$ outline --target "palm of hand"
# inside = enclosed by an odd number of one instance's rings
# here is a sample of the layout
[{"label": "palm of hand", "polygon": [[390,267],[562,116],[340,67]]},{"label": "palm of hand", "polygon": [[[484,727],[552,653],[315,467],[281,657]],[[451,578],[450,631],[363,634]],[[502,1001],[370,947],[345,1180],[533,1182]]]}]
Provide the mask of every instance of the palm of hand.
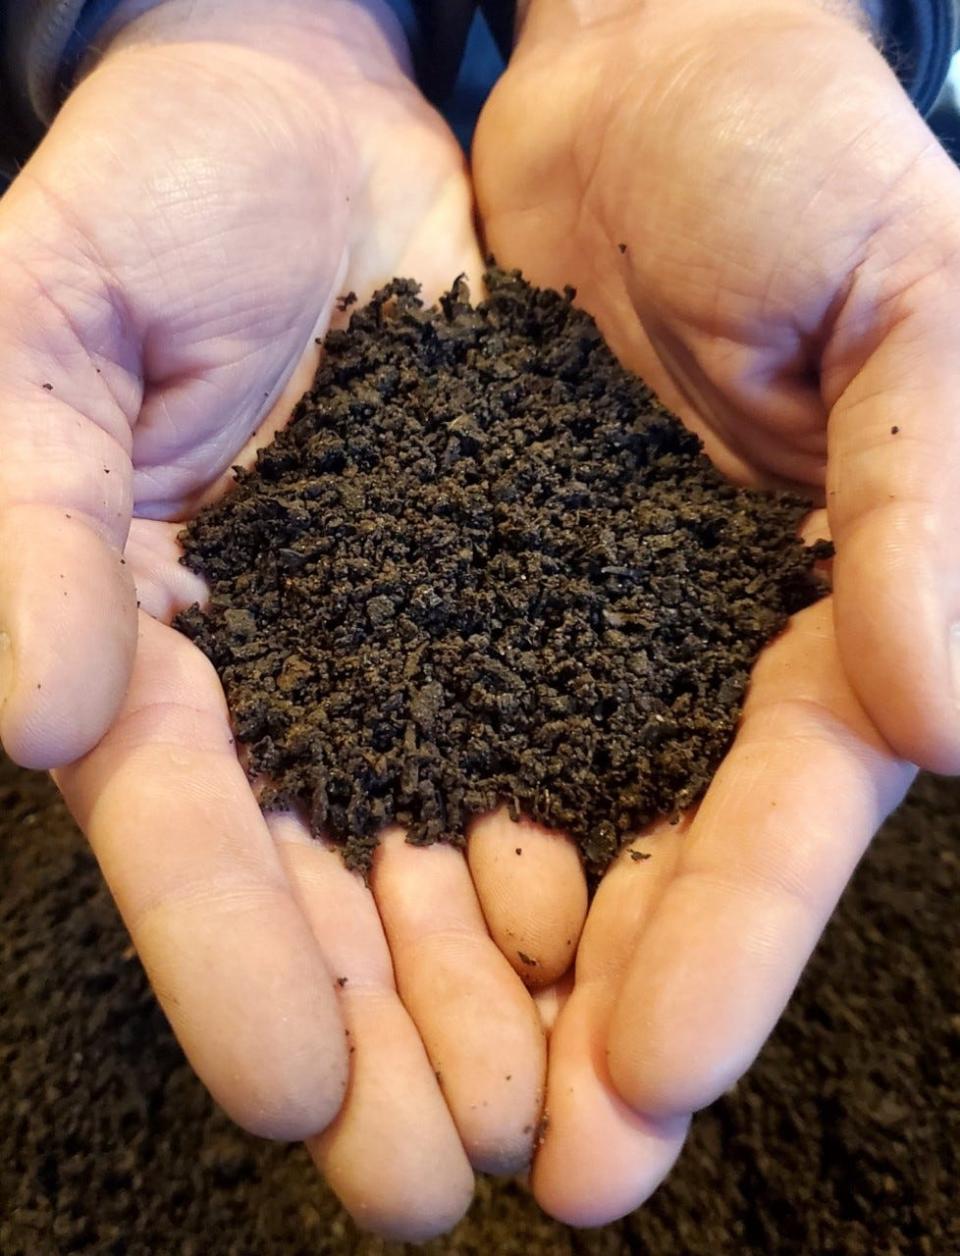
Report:
[{"label": "palm of hand", "polygon": [[[799,482],[816,496],[826,487],[827,408],[842,396],[852,410],[890,368],[881,350],[869,359],[861,341],[869,313],[856,281],[873,255],[894,249],[892,203],[906,174],[928,159],[924,131],[892,106],[884,71],[858,94],[849,85],[851,59],[873,55],[858,34],[818,15],[795,25],[803,47],[760,25],[752,44],[741,28],[729,50],[716,39],[686,44],[681,19],[671,11],[665,44],[630,16],[578,31],[537,25],[521,46],[480,121],[473,166],[487,241],[497,260],[548,286],[572,283],[616,350],[703,439],[717,466],[738,480]],[[701,805],[679,829],[659,829],[640,848],[650,861],[619,860],[607,874],[590,909],[577,957],[575,982],[551,1033],[547,1099],[551,1129],[534,1165],[533,1188],[546,1210],[576,1225],[601,1223],[638,1205],[668,1170],[682,1143],[689,1113],[713,1100],[745,1070],[771,1031],[864,845],[912,779],[849,688],[834,639],[831,598],[797,617],[756,667],[740,733]],[[830,499],[835,529],[847,528],[858,504]],[[853,561],[844,572],[846,606],[861,594]],[[827,534],[826,511],[808,521],[810,538]],[[801,87],[788,71],[798,62],[812,67]],[[796,112],[799,97],[812,102],[808,114]],[[892,126],[899,128],[897,145],[885,145]]]},{"label": "palm of hand", "polygon": [[[617,351],[704,440],[714,462],[736,480],[783,480],[823,490],[827,455],[825,398],[838,398],[856,374],[865,352],[855,339],[852,280],[883,244],[882,228],[896,216],[898,188],[913,165],[943,157],[904,99],[891,92],[892,78],[858,32],[817,12],[784,35],[775,24],[721,39],[697,28],[695,42],[675,15],[653,30],[628,16],[587,30],[537,32],[519,52],[483,114],[473,160],[486,238],[501,264],[522,264],[536,283],[573,284]],[[858,61],[868,61],[869,74],[850,92]],[[824,36],[836,46],[825,56]]]}]

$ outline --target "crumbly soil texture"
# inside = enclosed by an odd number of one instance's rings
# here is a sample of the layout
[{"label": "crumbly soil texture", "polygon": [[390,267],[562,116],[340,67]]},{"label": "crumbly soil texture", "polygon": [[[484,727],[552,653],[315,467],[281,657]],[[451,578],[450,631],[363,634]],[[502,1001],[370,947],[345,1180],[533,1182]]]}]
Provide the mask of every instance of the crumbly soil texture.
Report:
[{"label": "crumbly soil texture", "polygon": [[265,781],[264,807],[301,807],[315,832],[341,842],[349,866],[366,868],[384,825],[400,823],[414,842],[463,841],[469,818],[501,804],[575,838],[590,872],[601,873],[626,836],[656,817],[677,815],[700,795],[733,737],[753,660],[789,617],[822,593],[813,566],[823,551],[796,540],[807,500],[734,488],[714,470],[698,442],[610,352],[592,319],[572,304],[573,293],[535,289],[518,274],[493,270],[487,277],[489,297],[474,307],[462,281],[430,309],[411,280],[394,280],[351,317],[348,329],[329,333],[314,385],[252,470],[238,470],[236,488],[190,523],[183,535],[184,562],[210,584],[209,606],[188,608],[176,622],[218,669],[250,776]]}]

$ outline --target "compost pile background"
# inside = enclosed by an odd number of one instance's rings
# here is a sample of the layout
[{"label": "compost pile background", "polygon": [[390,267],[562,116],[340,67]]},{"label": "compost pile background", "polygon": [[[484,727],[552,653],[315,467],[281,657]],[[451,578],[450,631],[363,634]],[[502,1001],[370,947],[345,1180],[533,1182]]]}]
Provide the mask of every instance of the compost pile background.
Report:
[{"label": "compost pile background", "polygon": [[46,776],[15,769],[0,756],[0,1238],[2,1256],[539,1256],[953,1256],[960,1251],[960,911],[960,782],[925,779],[871,847],[775,1034],[743,1082],[695,1120],[686,1149],[666,1184],[641,1211],[594,1232],[576,1232],[546,1218],[516,1181],[480,1179],[476,1204],[453,1233],[420,1248],[361,1235],[319,1179],[305,1150],[257,1140],[231,1125],[191,1071],[162,1015],[89,850]]},{"label": "compost pile background", "polygon": [[609,352],[592,320],[563,295],[530,287],[515,273],[492,272],[489,299],[475,308],[459,284],[433,309],[424,309],[413,282],[397,279],[352,317],[348,331],[330,333],[314,387],[251,473],[238,472],[238,488],[193,521],[184,535],[186,560],[212,587],[210,610],[189,609],[177,623],[215,663],[253,776],[269,778],[263,806],[302,805],[314,829],[344,842],[348,864],[365,867],[383,825],[400,821],[415,841],[462,840],[469,816],[502,803],[574,835],[591,870],[602,872],[624,835],[658,815],[677,814],[700,794],[730,741],[754,656],[791,614],[819,596],[812,568],[817,553],[795,540],[807,501],[734,489],[717,475],[692,437]]}]

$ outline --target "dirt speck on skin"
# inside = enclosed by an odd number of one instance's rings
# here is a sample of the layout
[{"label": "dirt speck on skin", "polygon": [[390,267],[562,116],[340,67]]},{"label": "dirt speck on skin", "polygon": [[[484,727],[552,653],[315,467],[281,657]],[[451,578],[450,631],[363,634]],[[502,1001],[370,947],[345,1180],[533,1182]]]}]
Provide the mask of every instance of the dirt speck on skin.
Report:
[{"label": "dirt speck on skin", "polygon": [[348,865],[366,870],[383,826],[399,822],[415,843],[462,842],[468,820],[500,804],[574,837],[591,872],[602,872],[627,836],[657,816],[677,814],[700,795],[732,738],[753,659],[792,614],[821,595],[812,567],[823,547],[803,548],[795,533],[810,504],[795,495],[755,493],[726,484],[701,452],[700,443],[610,353],[592,320],[564,294],[534,289],[515,273],[491,272],[488,299],[474,307],[460,282],[433,309],[422,306],[415,283],[396,279],[351,317],[348,329],[329,333],[314,385],[252,471],[237,471],[237,489],[201,513],[184,531],[185,563],[209,581],[209,609],[191,608],[176,621],[217,666],[251,774],[269,779],[264,807],[303,807],[313,829],[341,843]]}]

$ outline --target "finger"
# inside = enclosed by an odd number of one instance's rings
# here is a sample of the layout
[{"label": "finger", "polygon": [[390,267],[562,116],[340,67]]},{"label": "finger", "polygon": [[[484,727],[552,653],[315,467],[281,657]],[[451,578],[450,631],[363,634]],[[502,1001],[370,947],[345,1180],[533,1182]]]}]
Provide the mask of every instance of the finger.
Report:
[{"label": "finger", "polygon": [[536,1200],[548,1214],[567,1224],[579,1227],[604,1225],[640,1207],[668,1173],[682,1148],[688,1124],[686,1117],[657,1123],[634,1112],[620,1099],[609,1078],[605,1058],[610,1006],[598,988],[575,989],[553,1031],[547,1101],[548,1123],[533,1167],[532,1186]]},{"label": "finger", "polygon": [[134,584],[119,551],[78,515],[40,505],[0,506],[0,658],[6,657],[0,665],[0,740],[9,756],[25,767],[48,768],[69,762],[95,745],[116,713],[128,682],[136,643],[136,601]]},{"label": "finger", "polygon": [[[827,509],[814,509],[803,521],[799,530],[799,538],[808,546],[812,546],[819,542],[832,542]],[[813,568],[815,575],[821,579],[825,588],[832,589],[834,559],[832,555],[825,558],[818,558],[815,562]]]},{"label": "finger", "polygon": [[895,758],[873,729],[846,685],[833,642],[828,601],[800,614],[757,664],[742,729],[709,790],[681,850],[678,866],[631,958],[610,1027],[610,1069],[618,1091],[635,1111],[660,1117],[692,1111],[712,1101],[745,1071],[775,1024],[843,888],[871,835],[908,788],[914,769]]},{"label": "finger", "polygon": [[880,234],[858,272],[840,316],[824,369],[824,387],[830,404],[828,502],[837,549],[834,577],[837,635],[842,658],[863,705],[896,752],[928,769],[953,773],[960,771],[960,553],[957,487],[960,482],[960,445],[955,418],[960,377],[956,347],[956,308],[960,271],[955,206],[960,203],[960,174],[932,140],[929,151],[914,170],[913,197],[922,192],[931,213],[917,214],[916,203],[885,205],[884,216],[896,224]]},{"label": "finger", "polygon": [[542,1103],[546,1057],[544,1036],[531,998],[488,934],[463,855],[444,843],[425,848],[408,845],[399,829],[386,833],[374,857],[372,888],[392,954],[399,993],[422,1038],[472,1165],[482,1171],[503,1173],[517,1170],[529,1160]]},{"label": "finger", "polygon": [[533,998],[543,1031],[549,1039],[557,1020],[573,989],[573,971],[569,968],[560,979],[550,985],[533,992]]},{"label": "finger", "polygon": [[[644,922],[648,917],[654,902],[672,873],[677,855],[677,843],[689,826],[693,812],[689,812],[676,824],[656,824],[629,842],[604,877],[590,907],[587,930],[583,931],[581,945],[576,958],[576,980],[582,983],[602,972],[610,982],[621,975]],[[574,987],[574,972],[569,968],[560,979],[535,991],[534,1000],[543,1028],[549,1037]]]},{"label": "finger", "polygon": [[575,973],[575,986],[595,983],[603,984],[611,1000],[640,938],[676,869],[682,845],[697,812],[691,811],[674,824],[660,821],[627,843],[602,879],[592,902],[578,952]]},{"label": "finger", "polygon": [[687,1122],[683,1119],[657,1123],[632,1111],[620,1098],[610,1080],[606,1059],[607,1027],[623,972],[653,909],[673,873],[684,831],[679,826],[662,825],[630,844],[603,878],[592,904],[578,955],[576,980],[572,994],[562,1008],[551,1035],[546,1108],[549,1118],[542,1145],[535,1159],[532,1184],[538,1202],[548,1213],[573,1226],[602,1225],[640,1206],[667,1173],[682,1146]]},{"label": "finger", "polygon": [[151,617],[163,623],[169,623],[177,613],[196,603],[206,605],[208,590],[204,581],[180,562],[182,550],[177,538],[182,526],[153,520],[133,519],[126,548],[125,556],[134,576],[140,606]]},{"label": "finger", "polygon": [[0,736],[9,755],[27,767],[51,767],[77,758],[100,739],[120,704],[132,665],[136,636],[135,592],[121,555],[131,512],[131,423],[139,405],[140,382],[124,340],[130,331],[103,278],[83,254],[73,255],[71,235],[61,227],[58,248],[46,250],[39,244],[49,217],[48,206],[19,179],[5,196],[0,217],[0,252],[6,312],[0,327],[0,627]]},{"label": "finger", "polygon": [[816,509],[811,511],[803,521],[799,531],[800,539],[809,546],[820,540],[830,540],[831,537],[828,512],[824,509]]},{"label": "finger", "polygon": [[308,924],[294,900],[270,836],[236,757],[221,691],[210,664],[180,635],[142,615],[137,667],[118,720],[94,751],[57,775],[66,800],[92,845],[152,983],[191,1064],[229,1115],[253,1132],[273,1137],[301,1138],[325,1128],[340,1107],[346,1084],[346,1047],[331,976]]},{"label": "finger", "polygon": [[473,1193],[473,1175],[418,1032],[396,993],[390,955],[372,895],[359,878],[347,870],[338,851],[311,838],[300,821],[289,815],[269,819],[288,878],[335,980],[349,1041],[350,1079],[343,1110],[327,1131],[308,1142],[312,1156],[345,1207],[363,1228],[397,1240],[417,1242],[449,1230],[465,1212]]},{"label": "finger", "polygon": [[587,910],[587,885],[577,848],[569,838],[525,819],[512,821],[504,808],[482,818],[471,826],[467,850],[469,868],[490,934],[527,987],[538,989],[555,982],[571,965]]}]

